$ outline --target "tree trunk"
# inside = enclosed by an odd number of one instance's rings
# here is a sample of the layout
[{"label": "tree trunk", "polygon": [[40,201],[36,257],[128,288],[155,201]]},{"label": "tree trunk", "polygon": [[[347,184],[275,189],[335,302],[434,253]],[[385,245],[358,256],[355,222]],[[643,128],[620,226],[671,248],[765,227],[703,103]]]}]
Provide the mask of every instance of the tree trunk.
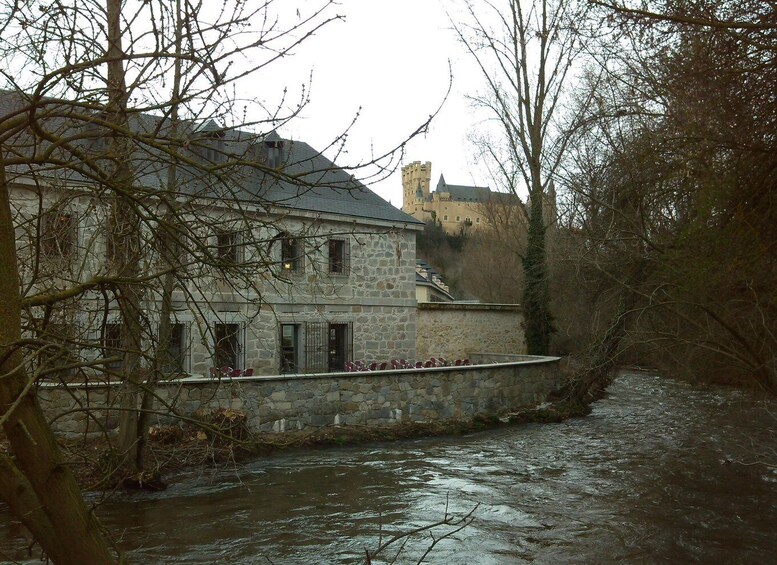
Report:
[{"label": "tree trunk", "polygon": [[16,241],[4,168],[0,161],[0,265],[4,265],[0,272],[0,384],[0,407],[4,430],[10,443],[14,461],[4,456],[0,466],[0,493],[22,522],[29,528],[48,556],[58,564],[110,563],[114,561],[93,512],[87,509],[73,475],[63,462],[54,437],[38,404],[34,388],[25,370],[22,352],[15,344],[21,339],[21,303],[16,253]]},{"label": "tree trunk", "polygon": [[524,276],[523,310],[525,319],[527,352],[531,355],[547,355],[549,351],[550,339],[554,329],[549,305],[550,297],[545,244],[545,227],[542,207],[543,201],[541,188],[539,191],[532,191],[527,240],[527,249],[523,260]]},{"label": "tree trunk", "polygon": [[[108,96],[107,119],[113,126],[113,169],[109,181],[115,195],[112,202],[110,237],[112,241],[116,274],[123,280],[132,280],[138,278],[141,253],[140,222],[132,199],[134,180],[131,164],[132,146],[127,136],[123,132],[128,130],[128,95],[126,84],[121,29],[121,0],[106,0],[106,7],[108,34],[108,61],[107,84]],[[121,283],[116,286],[116,298],[121,316],[121,341],[123,353],[121,372],[123,383],[120,404],[118,450],[120,467],[128,466],[130,471],[137,471],[134,467],[138,457],[138,412],[141,400],[140,382],[143,378],[140,365],[142,341],[141,304],[141,288],[139,284]]]}]

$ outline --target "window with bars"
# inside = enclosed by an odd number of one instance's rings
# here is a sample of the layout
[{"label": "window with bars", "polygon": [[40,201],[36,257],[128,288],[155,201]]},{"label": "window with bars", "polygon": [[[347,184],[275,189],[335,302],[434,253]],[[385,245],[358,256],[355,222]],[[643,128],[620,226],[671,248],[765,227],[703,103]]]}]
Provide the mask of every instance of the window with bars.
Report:
[{"label": "window with bars", "polygon": [[242,328],[240,323],[226,323],[216,322],[213,329],[214,335],[214,363],[215,367],[220,368],[228,367],[233,369],[242,368],[242,353],[243,349],[242,344]]},{"label": "window with bars", "polygon": [[328,244],[328,259],[329,273],[339,275],[348,275],[350,268],[350,256],[349,241],[345,239],[329,239]]},{"label": "window with bars", "polygon": [[52,211],[48,211],[41,217],[39,242],[41,256],[46,259],[63,258],[69,258],[75,255],[77,244],[77,219],[76,214]]},{"label": "window with bars", "polygon": [[307,322],[305,326],[305,371],[310,373],[323,372],[338,372],[344,370],[346,361],[353,358],[353,323]]},{"label": "window with bars", "polygon": [[304,273],[305,258],[304,251],[304,241],[298,238],[291,237],[287,235],[281,236],[281,265],[284,272],[296,274],[300,274]]}]

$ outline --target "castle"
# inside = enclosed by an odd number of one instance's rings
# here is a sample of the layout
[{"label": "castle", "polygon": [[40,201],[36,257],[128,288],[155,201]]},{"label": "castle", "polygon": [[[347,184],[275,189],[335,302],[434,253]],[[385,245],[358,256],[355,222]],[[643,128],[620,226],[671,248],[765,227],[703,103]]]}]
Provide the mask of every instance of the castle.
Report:
[{"label": "castle", "polygon": [[[488,187],[447,184],[442,173],[434,191],[430,191],[432,163],[416,161],[402,167],[403,199],[402,211],[424,222],[438,222],[446,233],[457,233],[465,229],[480,229],[493,224],[495,209],[503,210],[498,215],[503,217],[506,210],[516,210],[525,206],[517,195],[493,191]],[[551,183],[543,206],[544,218],[547,226],[555,222],[555,192]],[[525,213],[514,216],[507,214],[513,217],[526,218]]]},{"label": "castle", "polygon": [[469,186],[448,184],[442,174],[434,191],[430,191],[432,163],[416,161],[402,167],[403,199],[402,211],[424,222],[437,221],[447,233],[455,233],[467,228],[484,228],[489,222],[487,210],[484,204],[497,201],[501,203],[520,204],[520,199],[512,195],[494,192],[488,187]]}]

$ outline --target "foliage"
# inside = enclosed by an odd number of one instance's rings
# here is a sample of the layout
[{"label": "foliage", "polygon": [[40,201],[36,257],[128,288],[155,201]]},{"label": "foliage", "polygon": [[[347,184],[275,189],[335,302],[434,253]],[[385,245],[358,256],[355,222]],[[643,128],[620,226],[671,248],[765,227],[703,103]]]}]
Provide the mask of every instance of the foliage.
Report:
[{"label": "foliage", "polygon": [[709,379],[724,374],[729,382],[752,383],[777,393],[777,296],[774,289],[777,227],[777,148],[774,135],[777,118],[776,84],[773,70],[777,49],[773,10],[766,3],[706,2],[654,3],[654,11],[606,8],[602,13],[602,41],[597,56],[602,65],[590,68],[586,88],[595,101],[584,128],[578,129],[573,152],[565,166],[565,185],[573,191],[570,228],[579,234],[578,258],[590,284],[587,296],[617,297],[626,310],[612,310],[617,317],[626,316],[622,345],[633,349],[645,361],[678,372]]},{"label": "foliage", "polygon": [[423,232],[419,233],[416,238],[417,244],[417,252],[423,255],[443,251],[461,252],[464,245],[467,240],[468,234],[463,228],[456,234],[449,234],[445,232],[440,224],[434,221],[430,221],[425,224]]},{"label": "foliage", "polygon": [[523,307],[525,323],[525,333],[528,355],[545,355],[549,353],[551,336],[554,331],[553,319],[550,310],[549,284],[546,261],[545,228],[542,211],[542,201],[538,197],[530,208],[526,253],[523,259],[523,268],[525,276],[523,298]]},{"label": "foliage", "polygon": [[449,234],[445,232],[440,223],[430,221],[424,226],[424,230],[416,235],[416,250],[417,258],[426,262],[442,274],[454,297],[460,298],[466,293],[465,286],[467,276],[462,251],[469,240],[469,232],[463,229],[455,234]]}]

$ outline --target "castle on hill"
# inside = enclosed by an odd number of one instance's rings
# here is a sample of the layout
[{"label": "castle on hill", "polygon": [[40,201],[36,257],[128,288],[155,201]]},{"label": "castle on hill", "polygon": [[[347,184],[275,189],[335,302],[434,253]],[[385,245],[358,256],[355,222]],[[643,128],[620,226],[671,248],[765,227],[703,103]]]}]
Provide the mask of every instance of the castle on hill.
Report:
[{"label": "castle on hill", "polygon": [[[436,189],[431,192],[431,162],[415,161],[402,167],[403,199],[402,211],[424,222],[438,222],[446,233],[457,233],[464,229],[483,229],[492,223],[493,206],[506,207],[526,207],[517,195],[493,191],[488,187],[448,184],[441,173]],[[555,219],[555,194],[551,186],[543,211],[546,224],[552,223]]]}]

